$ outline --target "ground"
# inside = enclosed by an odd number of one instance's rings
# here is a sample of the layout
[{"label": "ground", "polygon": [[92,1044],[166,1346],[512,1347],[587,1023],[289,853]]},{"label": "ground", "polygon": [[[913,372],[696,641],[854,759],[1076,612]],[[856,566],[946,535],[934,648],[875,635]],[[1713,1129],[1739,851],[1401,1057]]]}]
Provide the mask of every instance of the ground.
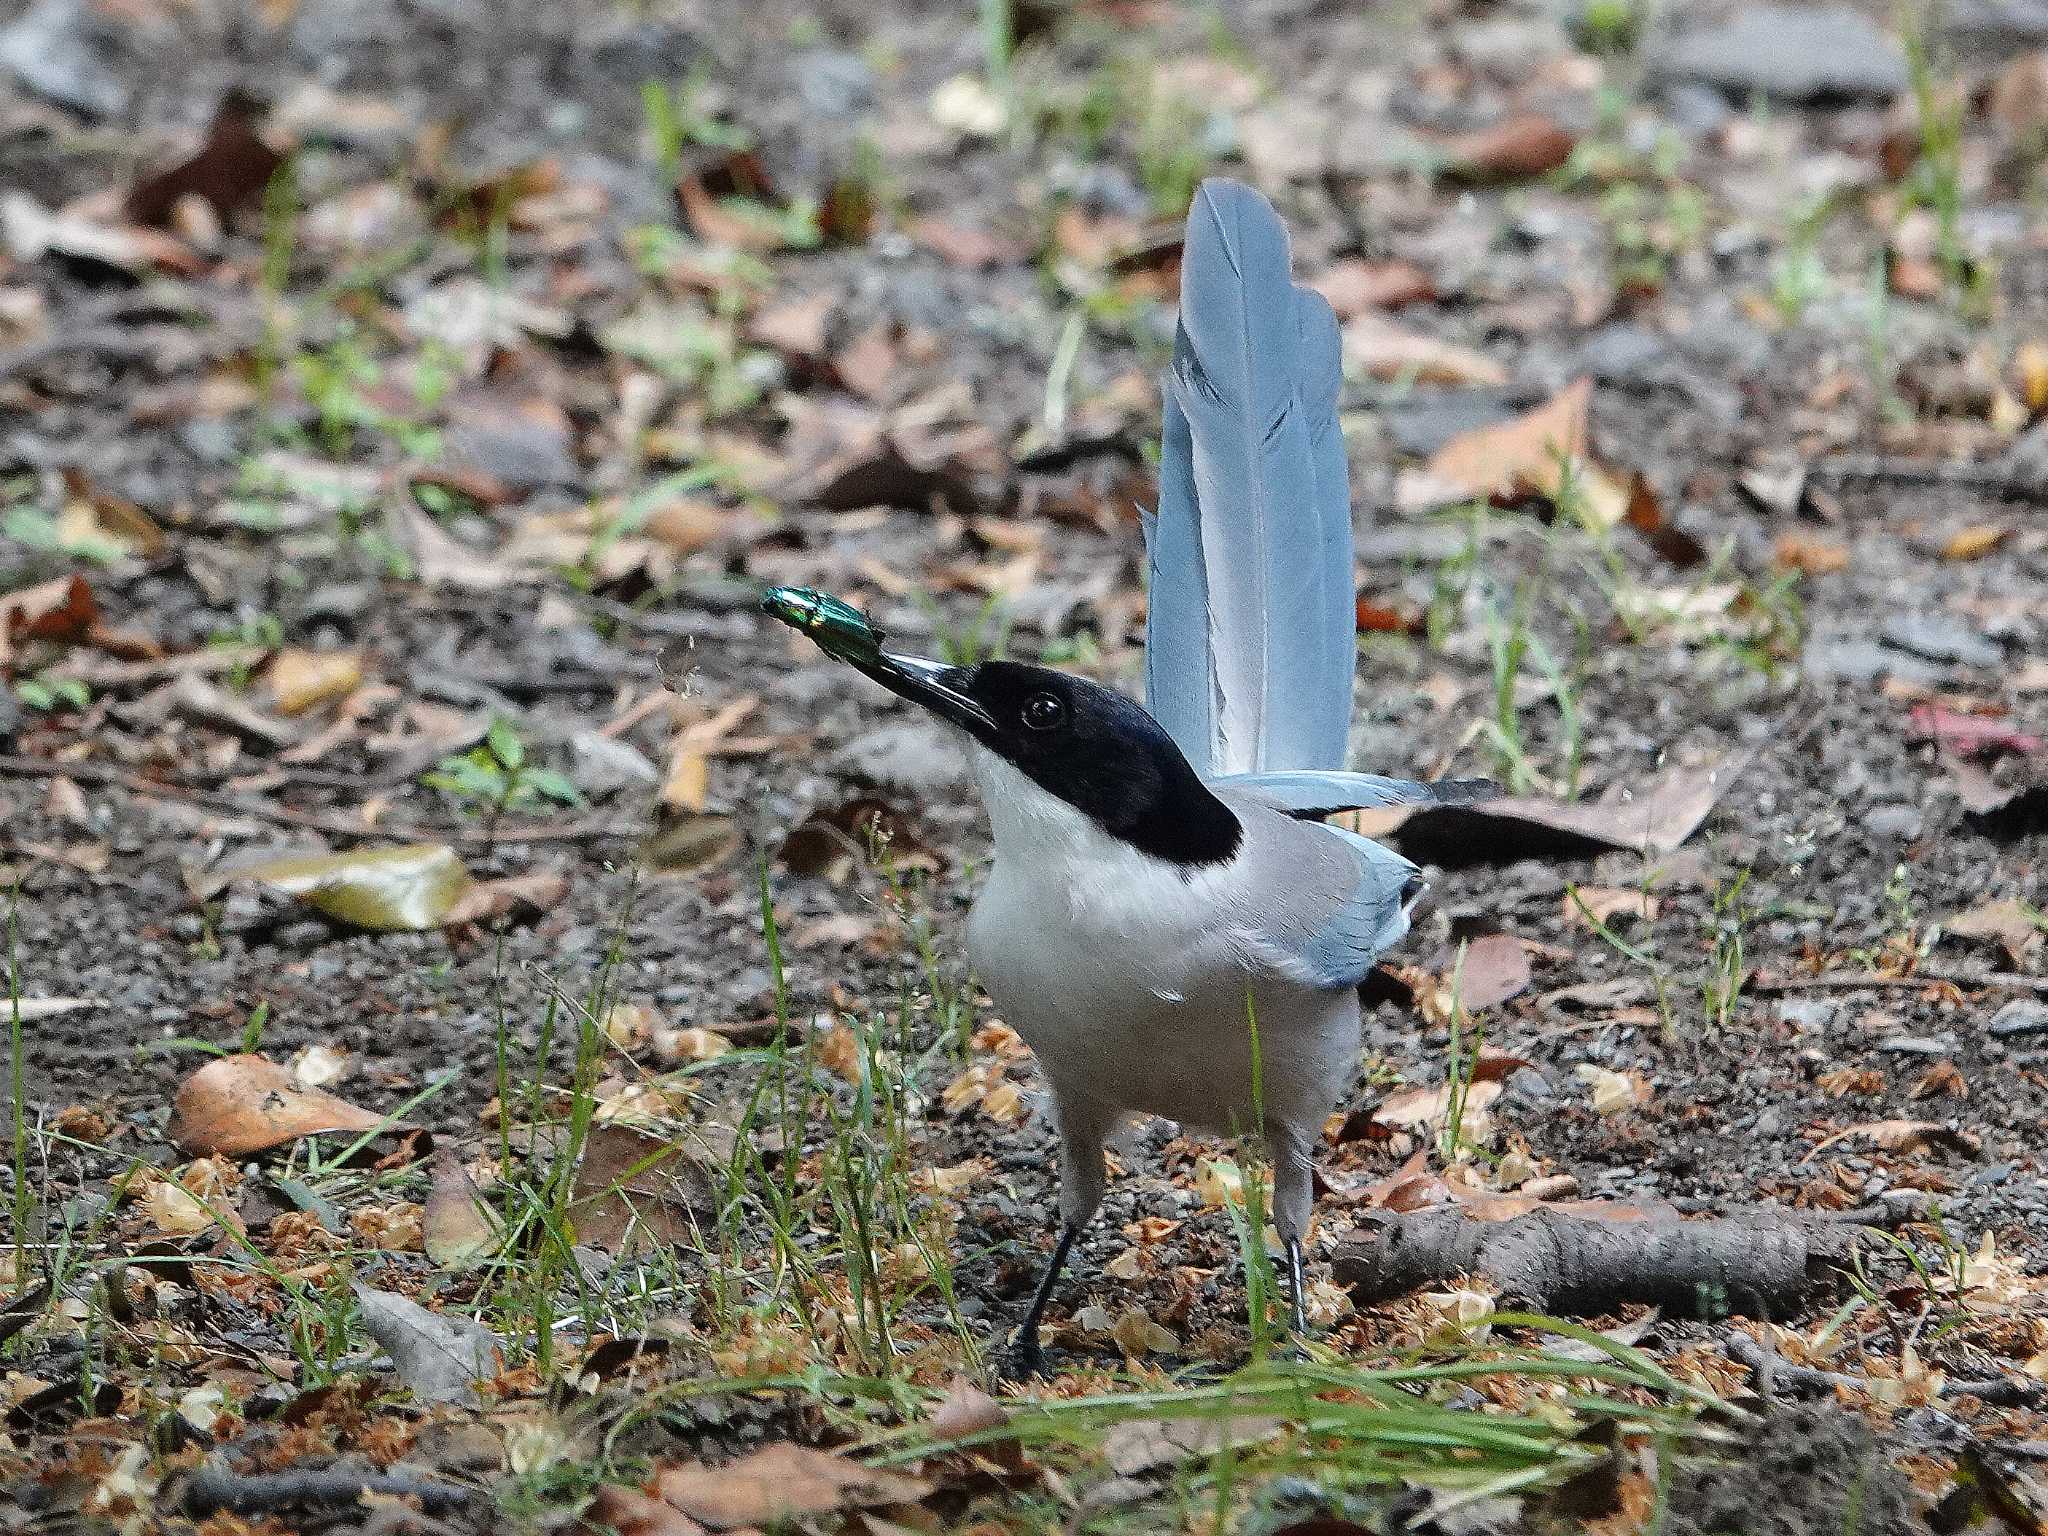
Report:
[{"label": "ground", "polygon": [[[1893,1530],[1981,1512],[2035,1530],[2047,1351],[2042,831],[2048,827],[2048,269],[2041,240],[2048,8],[1587,4],[849,4],[488,6],[47,0],[0,11],[0,838],[17,994],[1,1523],[16,1529],[322,1529],[360,1519],[363,1488],[391,1524],[680,1531],[801,1519],[1044,1528]],[[989,840],[956,744],[755,611],[766,583],[842,594],[907,648],[964,660],[1002,650],[1138,689],[1144,604],[1136,507],[1149,504],[1182,214],[1209,173],[1259,185],[1344,322],[1360,600],[1358,767],[1503,781],[1507,810],[1369,826],[1431,869],[1431,905],[1371,988],[1358,1083],[1329,1122],[1311,1276],[1317,1336],[1292,1358],[1266,1315],[1255,1152],[1136,1126],[1049,1324],[1047,1377],[1018,1384],[990,1369],[1052,1240],[1053,1138],[1029,1058],[967,972],[962,929]],[[1784,1307],[1712,1289],[1653,1314],[1626,1297],[1561,1349],[1483,1274],[1354,1305],[1345,1246],[1422,1206],[1511,1216],[1510,1197],[1595,1220],[1749,1217],[1828,1252]],[[403,844],[401,863],[278,864]],[[262,1475],[335,1475],[331,1506]]]}]

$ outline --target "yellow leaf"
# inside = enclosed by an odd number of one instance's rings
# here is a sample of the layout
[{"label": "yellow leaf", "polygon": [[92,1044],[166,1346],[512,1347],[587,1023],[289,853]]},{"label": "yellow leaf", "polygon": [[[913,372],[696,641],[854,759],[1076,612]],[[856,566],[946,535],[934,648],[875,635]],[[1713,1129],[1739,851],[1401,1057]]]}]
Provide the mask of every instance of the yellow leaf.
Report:
[{"label": "yellow leaf", "polygon": [[2048,408],[2048,344],[2030,340],[2018,347],[2014,359],[2014,371],[2022,398],[2031,411],[2038,413]]},{"label": "yellow leaf", "polygon": [[1634,1108],[1647,1100],[1647,1090],[1638,1078],[1590,1063],[1581,1063],[1575,1067],[1575,1075],[1591,1089],[1593,1107],[1598,1115],[1607,1116]]},{"label": "yellow leaf", "polygon": [[1222,1159],[1201,1158],[1197,1161],[1194,1177],[1195,1189],[1207,1208],[1221,1208],[1230,1204],[1241,1203],[1243,1198],[1243,1174],[1234,1162]]},{"label": "yellow leaf", "polygon": [[1971,524],[1959,529],[1949,537],[1943,548],[1943,558],[1954,561],[1966,561],[1978,559],[1994,551],[2010,536],[2011,528],[2001,524]]},{"label": "yellow leaf", "polygon": [[354,653],[288,649],[280,651],[272,660],[265,678],[277,710],[288,716],[300,714],[321,703],[353,691],[363,681],[362,659]]}]

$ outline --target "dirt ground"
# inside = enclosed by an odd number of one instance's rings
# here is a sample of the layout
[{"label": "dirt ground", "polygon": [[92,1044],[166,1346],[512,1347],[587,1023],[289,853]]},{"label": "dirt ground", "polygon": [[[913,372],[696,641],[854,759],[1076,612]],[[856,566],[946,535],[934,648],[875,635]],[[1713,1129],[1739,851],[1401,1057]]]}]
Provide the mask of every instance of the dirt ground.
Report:
[{"label": "dirt ground", "polygon": [[[1493,775],[1525,795],[1602,806],[1608,851],[1528,818],[1415,822],[1385,835],[1432,869],[1434,906],[1371,994],[1359,1080],[1326,1138],[1315,1278],[1415,1155],[1441,1170],[1443,1116],[1387,1114],[1489,1047],[1459,1163],[1477,1188],[1706,1214],[1855,1211],[1889,1231],[1788,1316],[1601,1318],[1684,1381],[1757,1410],[1772,1389],[1841,1399],[1730,1433],[1747,1469],[1668,1474],[1655,1516],[1627,1440],[1600,1529],[1912,1529],[1974,1474],[1996,1516],[2024,1530],[2048,1361],[2043,829],[2048,819],[2048,243],[2042,231],[2048,12],[1955,6],[1921,31],[1813,9],[1838,35],[1745,84],[1712,28],[1767,9],[1534,4],[962,5],[635,5],[41,3],[0,7],[0,731],[0,859],[16,884],[9,943],[23,999],[91,1001],[26,1017],[15,1199],[22,1305],[6,1336],[6,1529],[197,1529],[165,1490],[217,1448],[246,1472],[350,1458],[457,1467],[448,1449],[304,1404],[287,1306],[254,1264],[231,1286],[191,1278],[311,1214],[335,1240],[296,1252],[297,1297],[365,1284],[458,1306],[478,1293],[385,1224],[432,1207],[429,1155],[496,1164],[507,1097],[528,1081],[730,1138],[778,1022],[845,1078],[859,1020],[883,1019],[907,1082],[906,1141],[949,1257],[950,1293],[905,1302],[903,1381],[931,1393],[1001,1340],[1050,1241],[1054,1143],[1031,1072],[966,974],[962,923],[990,846],[957,746],[754,611],[763,583],[841,593],[911,650],[1039,657],[1136,689],[1143,614],[1136,504],[1148,504],[1181,211],[1204,171],[1244,176],[1273,197],[1347,327],[1346,417],[1361,556],[1358,766],[1407,776]],[[1210,1195],[1216,1147],[1137,1127],[1051,1321],[1052,1396],[1208,1379],[1250,1348],[1237,1237]],[[181,1082],[245,1044],[377,1116],[411,1105],[349,1177],[287,1141],[201,1170],[170,1116]],[[366,931],[233,873],[265,855],[445,841],[496,901],[471,920]],[[760,1374],[774,1266],[682,1241],[645,1311],[608,1301],[619,1334],[666,1319],[727,1376]],[[785,1440],[845,1444],[844,1400],[778,1389],[636,1427],[638,1468]],[[1265,1484],[1239,1528],[1503,1529],[1577,1523],[1570,1503],[1494,1499],[1456,1517]],[[530,1477],[498,1442],[460,1475],[499,1494],[446,1517],[473,1529],[629,1520],[587,1513],[588,1485]],[[474,751],[497,719],[543,774],[501,812],[420,777]],[[1414,1300],[1324,1320],[1338,1358],[1383,1363],[1432,1335]],[[257,97],[238,130],[294,152],[286,179],[215,146],[152,203],[234,90]],[[1586,440],[1500,470],[1504,436],[1587,379]],[[951,1508],[1024,1528],[1107,1517],[1021,1480]],[[1711,811],[1658,847],[1656,784],[1718,763]],[[164,1179],[229,1201],[245,1235],[185,1229],[148,1189]],[[1445,446],[1491,430],[1486,486],[1431,496]],[[320,1345],[362,1382],[389,1343],[331,1320]],[[823,1178],[833,1140],[817,1123],[760,1156]],[[299,653],[350,658],[347,677],[294,698]],[[502,1404],[557,1390],[517,1347]],[[204,1529],[299,1529],[288,1511],[214,1517]],[[1805,1375],[1758,1383],[1737,1334]],[[1820,1501],[1753,1500],[1729,1513],[1729,1479]],[[712,1305],[718,1269],[763,1300]]]}]

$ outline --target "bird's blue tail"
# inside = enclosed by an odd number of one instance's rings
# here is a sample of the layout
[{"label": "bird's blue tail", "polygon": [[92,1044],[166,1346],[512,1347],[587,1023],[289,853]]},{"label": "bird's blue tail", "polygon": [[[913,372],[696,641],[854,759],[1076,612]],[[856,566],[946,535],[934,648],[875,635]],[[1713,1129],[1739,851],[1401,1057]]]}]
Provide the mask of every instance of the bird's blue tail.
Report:
[{"label": "bird's blue tail", "polygon": [[1352,528],[1346,459],[1336,411],[1340,379],[1338,328],[1323,297],[1292,282],[1287,234],[1273,207],[1253,189],[1227,179],[1203,182],[1189,213],[1183,257],[1180,321],[1165,397],[1159,509],[1145,520],[1150,572],[1147,660],[1147,707],[1203,776],[1343,767],[1351,718],[1355,649]]}]

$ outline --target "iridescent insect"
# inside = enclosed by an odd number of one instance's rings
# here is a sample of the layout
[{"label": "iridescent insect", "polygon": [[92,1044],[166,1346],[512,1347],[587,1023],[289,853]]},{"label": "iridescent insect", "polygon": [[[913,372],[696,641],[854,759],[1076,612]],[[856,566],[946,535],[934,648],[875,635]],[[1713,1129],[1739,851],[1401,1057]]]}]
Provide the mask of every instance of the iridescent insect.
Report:
[{"label": "iridescent insect", "polygon": [[777,587],[764,591],[760,607],[769,615],[807,634],[832,657],[849,662],[871,661],[880,654],[883,637],[858,609],[828,594],[807,588]]}]

